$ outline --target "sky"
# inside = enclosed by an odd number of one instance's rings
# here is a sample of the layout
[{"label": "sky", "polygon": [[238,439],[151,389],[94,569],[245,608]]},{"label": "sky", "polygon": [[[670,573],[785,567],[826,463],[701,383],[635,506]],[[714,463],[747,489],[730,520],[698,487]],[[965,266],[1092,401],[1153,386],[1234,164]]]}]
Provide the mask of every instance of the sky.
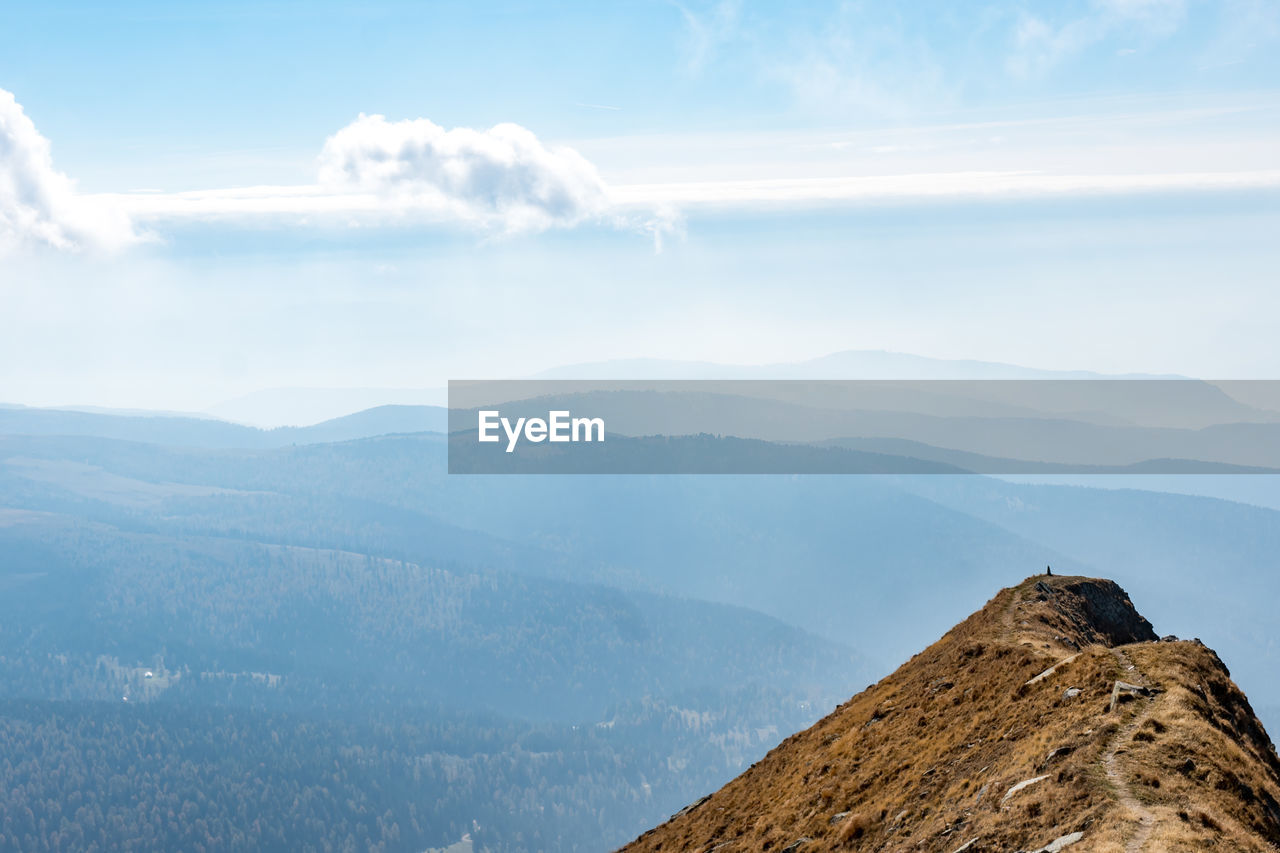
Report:
[{"label": "sky", "polygon": [[0,35],[0,402],[204,410],[243,394],[274,387],[434,388],[450,378],[516,377],[565,363],[648,357],[750,364],[802,360],[846,349],[878,349],[1051,368],[1249,378],[1280,378],[1280,248],[1280,4],[1247,0],[1092,0],[1048,3],[994,2],[838,3],[81,3],[6,4]]}]

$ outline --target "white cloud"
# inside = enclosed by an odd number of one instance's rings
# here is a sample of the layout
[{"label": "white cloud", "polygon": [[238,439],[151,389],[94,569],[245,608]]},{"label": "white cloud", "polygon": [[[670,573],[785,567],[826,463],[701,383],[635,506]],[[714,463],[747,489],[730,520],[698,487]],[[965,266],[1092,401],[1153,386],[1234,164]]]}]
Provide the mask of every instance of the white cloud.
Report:
[{"label": "white cloud", "polygon": [[545,146],[529,129],[508,122],[485,130],[458,128],[447,130],[424,118],[392,122],[380,115],[363,115],[327,139],[320,156],[319,185],[336,193],[372,194],[391,210],[424,210],[503,232],[539,231],[550,227],[570,227],[602,216],[608,209],[607,189],[593,165],[571,148]]},{"label": "white cloud", "polygon": [[[843,132],[725,133],[579,140],[572,149],[546,145],[525,128],[504,124],[490,130],[445,130],[427,120],[393,122],[365,116],[333,135],[324,146],[315,183],[215,188],[174,193],[117,194],[109,199],[145,224],[232,222],[252,226],[364,228],[459,223],[476,232],[504,234],[586,224],[650,234],[660,249],[663,237],[683,235],[682,213],[830,208],[891,200],[926,203],[940,199],[975,200],[1280,189],[1279,129],[1269,100],[1216,98],[1204,107],[1169,109],[1163,100],[1106,102],[1103,111],[1062,117],[904,126]],[[593,164],[611,165],[606,181]]]},{"label": "white cloud", "polygon": [[360,227],[411,224],[460,224],[476,230],[501,234],[527,233],[592,224],[651,235],[659,251],[664,236],[680,233],[679,213],[659,205],[651,208],[615,204],[611,190],[590,161],[572,148],[546,145],[530,130],[509,122],[484,130],[465,128],[446,129],[424,118],[392,122],[379,115],[363,115],[328,138],[319,155],[316,183],[301,185],[265,185],[164,193],[115,194],[102,197],[146,221],[202,220],[288,221],[302,227],[318,225]]},{"label": "white cloud", "polygon": [[1239,172],[1213,172],[1166,174],[1048,174],[1040,172],[969,172],[908,174],[830,178],[769,179],[618,186],[614,195],[620,205],[699,207],[733,209],[790,206],[804,207],[889,200],[918,201],[953,198],[972,200],[1145,193],[1280,189],[1280,169]]},{"label": "white cloud", "polygon": [[[1038,170],[980,170],[784,178],[693,180],[614,185],[609,188],[608,203],[599,220],[609,225],[652,235],[659,250],[664,237],[683,234],[683,211],[826,207],[889,200],[916,202],[944,199],[990,200],[1174,192],[1203,192],[1280,189],[1280,169],[1259,168],[1223,171],[1125,172],[1086,171],[1056,174]],[[388,216],[410,216],[413,208],[390,208],[386,197],[375,194],[332,194],[318,187],[265,187],[114,197],[140,219],[214,222],[221,220],[277,221],[283,218],[303,227],[328,220],[358,225],[386,222]],[[431,207],[433,217],[443,209]]]},{"label": "white cloud", "polygon": [[1021,78],[1038,76],[1071,57],[1082,52],[1117,33],[1123,32],[1150,38],[1162,38],[1170,36],[1180,28],[1186,17],[1186,0],[1095,0],[1088,11],[1057,26],[1035,15],[1023,14],[1014,30],[1014,51],[1008,58],[1007,69]]},{"label": "white cloud", "polygon": [[0,88],[0,251],[26,245],[43,245],[65,250],[114,249],[139,240],[126,213],[106,199],[78,194],[72,180],[54,169],[48,140],[41,135],[12,93]]}]

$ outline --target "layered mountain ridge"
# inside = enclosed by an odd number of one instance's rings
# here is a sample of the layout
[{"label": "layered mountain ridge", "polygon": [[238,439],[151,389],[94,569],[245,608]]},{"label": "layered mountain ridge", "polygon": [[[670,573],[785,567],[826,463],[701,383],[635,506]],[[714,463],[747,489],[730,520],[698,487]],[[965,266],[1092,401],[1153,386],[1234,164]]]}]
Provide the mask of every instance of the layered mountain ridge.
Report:
[{"label": "layered mountain ridge", "polygon": [[1044,575],[1006,589],[924,651],[811,727],[789,738],[735,780],[633,841],[624,851],[806,851],[837,850],[979,853],[983,851],[1124,851],[1274,850],[1280,843],[1280,762],[1262,725],[1218,656],[1200,642],[1158,637],[1118,585],[1108,580]]}]

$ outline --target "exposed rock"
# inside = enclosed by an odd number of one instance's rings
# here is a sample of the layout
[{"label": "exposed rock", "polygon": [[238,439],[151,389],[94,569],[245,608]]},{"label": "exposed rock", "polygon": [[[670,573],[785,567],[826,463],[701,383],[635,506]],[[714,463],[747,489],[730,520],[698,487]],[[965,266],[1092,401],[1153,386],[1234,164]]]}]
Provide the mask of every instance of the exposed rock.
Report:
[{"label": "exposed rock", "polygon": [[832,816],[829,821],[829,824],[834,825],[838,823],[850,815],[850,811],[842,811]]},{"label": "exposed rock", "polygon": [[979,840],[978,838],[974,838],[954,850],[953,853],[965,853],[965,851],[973,850]]},{"label": "exposed rock", "polygon": [[1083,838],[1083,832],[1075,832],[1068,835],[1062,836],[1047,845],[1031,853],[1056,853],[1082,840]]},{"label": "exposed rock", "polygon": [[710,799],[711,795],[706,795],[692,803],[687,805],[672,815],[673,819],[684,815],[692,811]]},{"label": "exposed rock", "polygon": [[1041,762],[1040,769],[1045,769],[1050,763],[1056,759],[1069,755],[1075,751],[1075,747],[1071,746],[1063,746],[1051,750]]},{"label": "exposed rock", "polygon": [[812,838],[806,836],[798,839],[792,842],[782,849],[781,853],[794,853],[806,844],[811,842]]},{"label": "exposed rock", "polygon": [[1112,581],[1099,579],[1055,579],[1053,603],[1073,624],[1075,634],[1084,643],[1099,643],[1110,646],[1124,645],[1130,643],[1154,641],[1158,639],[1150,623],[1138,613],[1122,588]]},{"label": "exposed rock", "polygon": [[1075,660],[1080,655],[1076,654],[1063,659],[1043,671],[1026,682],[1024,686],[1031,686],[1053,675],[1057,670]]},{"label": "exposed rock", "polygon": [[1014,795],[1024,789],[1049,778],[1049,774],[1046,774],[1022,781],[1011,787],[1001,800],[1002,804],[1008,800]]},{"label": "exposed rock", "polygon": [[1065,690],[1063,696],[1068,699],[1077,698],[1082,692],[1081,688],[1074,687],[1070,687]]},{"label": "exposed rock", "polygon": [[1125,700],[1121,697],[1128,695],[1129,697],[1136,696],[1149,697],[1155,695],[1159,690],[1118,680],[1114,684],[1110,703],[1109,712],[1114,712],[1119,704]]}]

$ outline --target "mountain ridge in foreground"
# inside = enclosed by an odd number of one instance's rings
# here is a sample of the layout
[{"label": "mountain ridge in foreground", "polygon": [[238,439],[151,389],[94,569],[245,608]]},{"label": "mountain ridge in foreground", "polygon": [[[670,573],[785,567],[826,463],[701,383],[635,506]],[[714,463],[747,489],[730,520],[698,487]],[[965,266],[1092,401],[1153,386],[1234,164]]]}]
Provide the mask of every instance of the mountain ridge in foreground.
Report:
[{"label": "mountain ridge in foreground", "polygon": [[624,851],[807,851],[838,850],[979,853],[983,851],[1123,851],[1275,850],[1280,840],[1280,762],[1262,725],[1217,655],[1198,641],[1161,640],[1112,580],[1039,575],[1006,589],[924,651],[805,731],[792,736],[733,781],[633,841]]}]

